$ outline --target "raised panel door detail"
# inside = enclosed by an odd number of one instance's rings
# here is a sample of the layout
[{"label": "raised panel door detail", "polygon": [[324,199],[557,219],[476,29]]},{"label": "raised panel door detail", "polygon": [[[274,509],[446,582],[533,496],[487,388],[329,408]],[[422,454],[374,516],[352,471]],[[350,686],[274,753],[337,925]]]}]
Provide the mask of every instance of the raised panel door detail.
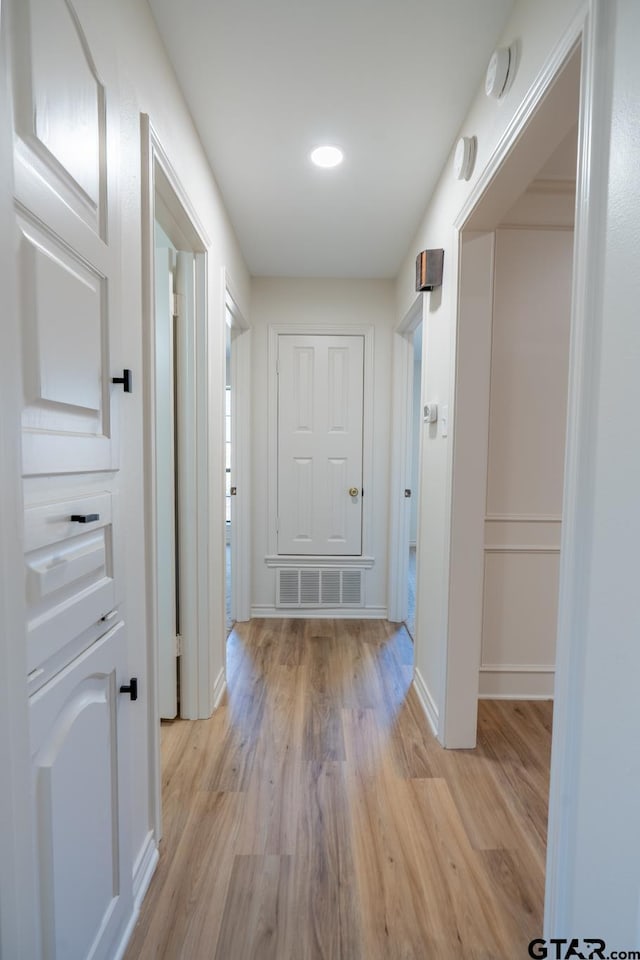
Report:
[{"label": "raised panel door detail", "polygon": [[106,314],[107,304],[106,279],[92,270],[58,241],[25,219],[18,217],[18,262],[20,278],[20,307],[23,320],[23,342],[25,401],[23,413],[23,466],[25,475],[44,471],[48,460],[51,472],[64,472],[64,464],[54,462],[66,452],[68,465],[87,470],[107,469],[112,466],[110,390],[108,366],[109,342]]},{"label": "raised panel door detail", "polygon": [[[41,838],[41,855],[44,862],[49,862],[53,889],[53,936],[57,955],[83,957],[88,955],[96,934],[117,892],[114,883],[115,863],[112,800],[114,784],[113,706],[112,677],[92,677],[81,684],[55,724],[45,748],[36,760],[36,809],[39,823],[44,827]],[[84,789],[71,791],[69,785],[81,780]],[[101,864],[101,870],[94,872],[95,863]]]},{"label": "raised panel door detail", "polygon": [[348,431],[349,427],[349,358],[347,349],[331,347],[328,351],[328,403],[329,407],[328,416],[328,428],[331,433]]},{"label": "raised panel door detail", "polygon": [[104,577],[107,570],[107,554],[104,531],[100,530],[93,534],[74,538],[75,542],[56,551],[50,560],[46,555],[32,558],[28,565],[27,599],[33,605],[46,601],[54,594],[86,578]]},{"label": "raised panel door detail", "polygon": [[[297,555],[360,555],[362,550],[362,502],[363,386],[364,337],[360,336],[291,335],[283,334],[278,339],[278,553]],[[349,491],[353,486],[359,491],[356,497],[351,497]]]},{"label": "raised panel door detail", "polygon": [[294,518],[294,531],[293,538],[295,542],[301,544],[311,542],[313,538],[313,530],[314,522],[312,508],[314,501],[313,475],[314,469],[313,459],[308,458],[295,458],[293,464],[295,479],[294,485],[295,497],[291,504],[291,513]]},{"label": "raised panel door detail", "polygon": [[345,494],[349,486],[348,471],[348,461],[344,458],[329,458],[326,472],[328,484],[327,489],[327,506],[328,510],[327,523],[328,541],[335,545],[342,545],[346,542],[348,535],[348,517],[349,509],[352,505],[351,498]]},{"label": "raised panel door detail", "polygon": [[113,665],[113,649],[122,642],[123,625],[119,624],[100,641],[30,699],[34,817],[37,828],[36,848],[40,880],[40,913],[44,955],[57,960],[80,960],[111,955],[113,938],[122,923],[122,868],[119,806],[126,794],[118,778],[125,767],[119,755],[124,733],[118,707],[118,683]]},{"label": "raised panel door detail", "polygon": [[[40,230],[24,221],[19,221],[19,258],[21,305],[24,324],[25,385],[27,405],[42,405],[43,413],[32,419],[46,421],[45,410],[55,407],[75,408],[84,419],[80,428],[93,427],[94,432],[103,432],[100,414],[104,407],[103,388],[105,377],[103,357],[105,343],[104,306],[106,295],[103,278],[97,275]],[[86,423],[87,414],[98,415],[93,423]]]},{"label": "raised panel door detail", "polygon": [[125,363],[112,370],[112,356],[117,335],[116,314],[119,263],[116,250],[108,245],[119,209],[113,187],[118,180],[107,165],[107,117],[111,118],[109,136],[117,137],[117,109],[111,96],[108,114],[105,93],[71,0],[11,0],[12,60],[15,109],[14,165],[21,323],[24,334],[23,474],[33,476],[113,470],[117,465],[116,425],[119,394],[111,381]]},{"label": "raised panel door detail", "polygon": [[310,348],[297,348],[294,352],[294,393],[292,398],[291,411],[297,420],[295,429],[300,432],[313,432],[314,361],[314,350]]},{"label": "raised panel door detail", "polygon": [[106,185],[104,163],[106,150],[105,93],[73,6],[66,0],[22,0],[16,5],[17,47],[20,57],[14,80],[16,95],[16,127],[32,162],[47,169],[48,175],[54,179],[56,188],[78,215],[103,237],[105,232]]},{"label": "raised panel door detail", "polygon": [[[45,663],[91,627],[97,625],[117,604],[116,592],[112,497],[105,493],[28,507],[25,511],[25,567],[27,611],[27,653],[28,671],[32,671]],[[83,523],[70,520],[71,516],[98,516],[99,520]]]}]

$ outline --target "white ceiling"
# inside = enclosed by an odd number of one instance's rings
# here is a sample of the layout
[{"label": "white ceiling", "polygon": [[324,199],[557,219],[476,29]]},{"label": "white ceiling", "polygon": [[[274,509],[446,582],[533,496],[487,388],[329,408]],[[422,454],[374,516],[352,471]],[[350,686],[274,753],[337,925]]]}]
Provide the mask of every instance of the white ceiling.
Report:
[{"label": "white ceiling", "polygon": [[[396,274],[473,96],[481,82],[491,52],[514,0],[179,0],[149,1],[214,171],[252,275],[278,276],[392,277]],[[345,163],[335,170],[318,170],[307,160],[311,148],[325,142],[338,144],[345,151]]]}]

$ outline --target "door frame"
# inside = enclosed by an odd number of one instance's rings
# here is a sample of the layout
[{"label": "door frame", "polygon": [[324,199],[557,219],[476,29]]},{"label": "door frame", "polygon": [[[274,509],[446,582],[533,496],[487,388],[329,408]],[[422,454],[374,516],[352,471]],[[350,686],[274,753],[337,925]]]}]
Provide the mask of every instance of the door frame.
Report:
[{"label": "door frame", "polygon": [[[268,330],[268,449],[267,472],[268,533],[268,553],[264,561],[271,565],[281,563],[290,555],[278,555],[277,532],[278,496],[278,379],[277,371],[279,335],[323,336],[362,336],[364,340],[363,451],[363,474],[362,487],[364,491],[362,518],[362,553],[356,557],[339,556],[340,564],[373,564],[373,512],[374,494],[373,447],[374,433],[373,420],[374,398],[374,325],[343,324],[271,324]],[[327,556],[317,557],[312,555],[296,556],[292,557],[299,566],[325,560]]]},{"label": "door frame", "polygon": [[[490,376],[491,310],[482,310],[483,323],[478,322],[478,309],[466,311],[464,293],[464,241],[476,231],[477,215],[518,141],[535,118],[547,95],[580,45],[585,26],[584,10],[559,43],[484,170],[454,223],[454,264],[450,267],[458,278],[456,323],[452,333],[451,350],[454,428],[448,452],[447,477],[449,535],[445,550],[445,567],[448,571],[448,602],[445,609],[445,643],[443,676],[437,679],[440,685],[440,702],[438,738],[447,748],[473,748],[476,742],[477,708],[481,645],[484,567],[484,528]],[[486,275],[491,278],[493,267],[493,243],[486,243]],[[585,201],[578,168],[576,210]],[[494,212],[489,208],[485,230],[477,232],[489,235],[495,225],[489,222]],[[572,306],[572,338],[576,327],[576,309]],[[575,242],[578,248],[580,224],[576,217]],[[581,110],[581,129],[585,118],[583,102]],[[578,157],[584,157],[585,146],[583,141]],[[583,46],[582,85],[585,70]]]},{"label": "door frame", "polygon": [[[423,321],[424,294],[418,293],[411,306],[394,331],[393,336],[392,400],[391,421],[393,427],[391,445],[390,478],[389,531],[388,619],[393,622],[403,622],[408,616],[408,580],[410,525],[410,501],[404,495],[405,488],[411,488],[413,459],[412,429],[414,358],[413,335]],[[418,532],[420,512],[421,462],[422,431],[420,435],[418,458],[418,480],[417,489],[412,491],[412,496],[418,498]],[[416,626],[418,618],[419,597],[416,595]],[[419,534],[416,545],[416,565],[419,549]]]},{"label": "door frame", "polygon": [[231,382],[232,410],[231,475],[233,483],[240,489],[240,495],[232,498],[231,531],[231,620],[243,622],[251,619],[251,382],[251,332],[249,324],[239,308],[237,299],[234,295],[234,287],[227,268],[222,267],[223,316],[228,317],[231,334]]},{"label": "door frame", "polygon": [[[193,319],[186,336],[188,349],[178,374],[184,406],[182,437],[185,463],[177,506],[183,546],[181,550],[181,582],[189,581],[188,610],[182,604],[182,615],[191,625],[183,643],[180,674],[180,716],[187,719],[208,718],[214,710],[216,696],[224,684],[224,677],[211,677],[212,664],[216,662],[216,648],[220,640],[221,617],[214,618],[209,598],[210,536],[212,529],[212,510],[209,488],[209,348],[207,278],[209,240],[196,212],[147,115],[141,113],[142,203],[142,306],[143,320],[145,475],[148,637],[147,644],[147,665],[149,681],[148,711],[152,813],[156,842],[161,836],[161,783],[157,624],[157,547],[155,526],[156,492],[155,454],[155,393],[154,224],[156,217],[156,195],[160,196],[174,222],[180,241],[177,246],[180,251],[193,252],[195,260],[195,306]],[[198,515],[198,523],[193,523],[194,514]]]}]

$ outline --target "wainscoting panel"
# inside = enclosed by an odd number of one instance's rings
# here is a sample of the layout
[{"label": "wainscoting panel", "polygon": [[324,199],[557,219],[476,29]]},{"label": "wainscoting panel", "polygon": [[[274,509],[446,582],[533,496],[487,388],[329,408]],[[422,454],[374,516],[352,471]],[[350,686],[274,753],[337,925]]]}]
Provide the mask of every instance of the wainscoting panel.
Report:
[{"label": "wainscoting panel", "polygon": [[480,696],[491,698],[549,698],[553,696],[558,588],[560,520],[547,518],[514,516],[489,519],[486,524],[485,564],[482,657],[480,672]]}]

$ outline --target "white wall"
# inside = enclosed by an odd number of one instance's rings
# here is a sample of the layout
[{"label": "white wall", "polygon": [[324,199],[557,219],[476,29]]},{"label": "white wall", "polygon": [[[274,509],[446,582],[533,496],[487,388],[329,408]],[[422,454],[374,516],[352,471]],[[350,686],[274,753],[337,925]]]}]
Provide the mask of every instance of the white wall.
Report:
[{"label": "white wall", "polygon": [[573,238],[573,229],[547,229],[542,227],[497,229],[495,243],[493,309],[483,613],[480,695],[491,697],[552,697],[553,691],[568,378]]},{"label": "white wall", "polygon": [[[443,286],[426,298],[423,354],[425,390],[429,397],[450,405],[451,425],[455,430],[455,412],[453,405],[452,341],[455,334],[458,286],[456,234],[453,226],[469,195],[548,58],[581,7],[579,0],[543,0],[534,4],[521,0],[516,5],[503,35],[504,44],[519,40],[520,53],[515,81],[500,102],[487,98],[480,89],[460,132],[478,137],[477,159],[469,182],[455,180],[449,158],[399,273],[396,285],[398,319],[405,315],[414,295],[415,256],[421,249],[442,247],[445,251]],[[415,642],[416,664],[437,712],[442,708],[444,686],[449,594],[448,573],[449,541],[450,449],[453,433],[451,428],[448,438],[442,438],[437,430],[425,435],[422,452],[421,557],[417,593],[420,597],[419,632]],[[550,143],[549,156],[558,144]]]},{"label": "white wall", "polygon": [[[640,787],[638,679],[640,672],[638,560],[640,537],[640,445],[635,441],[640,400],[638,303],[640,299],[640,194],[635,188],[638,163],[637,127],[640,98],[637,39],[640,34],[640,6],[636,0],[594,0],[588,4],[595,34],[588,37],[588,89],[595,92],[594,110],[583,129],[582,149],[587,148],[584,175],[587,203],[579,210],[576,330],[571,347],[573,373],[569,384],[567,465],[563,505],[563,527],[545,925],[547,937],[590,936],[607,939],[608,951],[640,948]],[[462,131],[479,137],[478,161],[470,183],[455,183],[447,165],[399,276],[397,317],[403,317],[412,296],[415,252],[428,247],[445,247],[445,275],[441,298],[429,318],[432,332],[426,338],[427,383],[451,397],[450,338],[457,314],[457,260],[452,225],[529,89],[582,4],[568,0],[550,0],[540,3],[518,2],[503,39],[520,38],[522,55],[516,82],[499,105],[478,94]],[[423,499],[424,544],[434,573],[440,562],[442,573],[419,584],[423,611],[415,655],[440,703],[443,689],[437,673],[429,672],[429,655],[446,651],[447,612],[449,529],[437,520],[450,492],[444,440],[435,438],[424,446],[423,467],[435,497]]]},{"label": "white wall", "polygon": [[[122,271],[121,306],[123,344],[121,350],[133,372],[134,392],[127,400],[127,415],[122,424],[121,475],[122,523],[127,532],[125,557],[126,613],[130,641],[129,670],[141,679],[141,696],[131,743],[133,795],[132,800],[132,838],[134,863],[150,828],[148,737],[145,689],[147,678],[147,627],[145,605],[144,495],[143,470],[141,275],[141,187],[140,112],[148,113],[158,136],[206,232],[210,244],[208,270],[208,301],[210,314],[211,436],[211,498],[223,508],[224,475],[222,453],[223,398],[225,370],[223,296],[221,288],[222,265],[226,266],[243,313],[248,317],[250,288],[248,274],[216,184],[145,0],[116,0],[108,4],[79,0],[74,5],[91,45],[93,35],[111,36],[119,81],[120,125],[119,168],[122,219],[120,243]],[[224,635],[224,548],[222,523],[212,522],[210,588],[216,619],[211,628]],[[222,666],[222,643],[216,670]]]},{"label": "white wall", "polygon": [[252,608],[261,612],[275,604],[275,571],[266,567],[264,558],[268,553],[268,513],[266,476],[268,443],[268,367],[267,362],[269,325],[278,324],[304,324],[320,332],[325,325],[339,324],[374,325],[374,380],[373,481],[371,489],[365,489],[365,497],[373,497],[372,553],[375,558],[374,568],[366,572],[366,606],[376,608],[386,608],[388,487],[390,438],[391,341],[394,306],[394,290],[392,281],[258,278],[252,282],[252,451],[253,527]]},{"label": "white wall", "polygon": [[487,517],[506,517],[530,516],[539,518],[561,515],[566,414],[573,236],[572,231],[556,230],[498,229],[496,233],[487,494]]}]

